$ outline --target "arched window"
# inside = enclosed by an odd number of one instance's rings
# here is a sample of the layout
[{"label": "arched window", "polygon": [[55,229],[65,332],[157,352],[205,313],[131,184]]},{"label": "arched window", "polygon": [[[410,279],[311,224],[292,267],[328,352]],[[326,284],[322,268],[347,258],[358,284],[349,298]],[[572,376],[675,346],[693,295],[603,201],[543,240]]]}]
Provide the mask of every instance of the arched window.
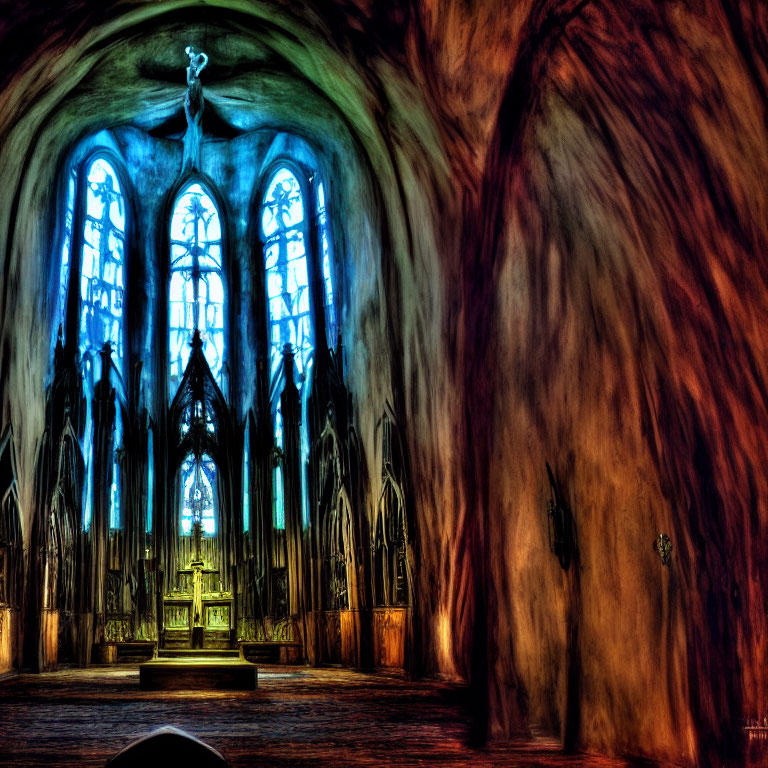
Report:
[{"label": "arched window", "polygon": [[325,309],[325,318],[327,341],[330,349],[336,346],[338,328],[334,300],[332,260],[331,251],[331,240],[329,232],[324,187],[321,181],[317,187],[317,218],[322,261],[322,272],[324,287],[323,301]]},{"label": "arched window", "polygon": [[[86,466],[86,479],[83,509],[83,526],[86,530],[90,527],[93,505],[92,493],[94,488],[93,467],[92,402],[95,384],[102,375],[100,350],[108,342],[111,347],[111,363],[118,377],[112,382],[119,392],[123,392],[124,344],[124,321],[126,202],[120,179],[112,163],[104,156],[96,155],[86,164],[83,174],[85,182],[85,208],[82,214],[82,249],[80,253],[78,343],[87,395],[86,424],[83,450]],[[122,442],[122,417],[119,397],[116,402],[113,430],[111,479],[109,485],[109,528],[118,528],[121,524],[121,506],[120,467],[118,457]],[[75,217],[77,175],[73,173],[69,178],[68,201],[65,223],[65,238],[62,254],[62,271],[68,265]]]},{"label": "arched window", "polygon": [[214,378],[220,385],[224,351],[224,310],[225,304],[222,262],[222,230],[219,212],[210,192],[199,182],[191,182],[179,194],[173,207],[170,230],[169,353],[169,397],[174,396],[186,368],[191,351],[189,344],[195,329],[200,331],[205,356]]},{"label": "arched window", "polygon": [[[262,205],[261,224],[264,247],[266,291],[267,295],[271,390],[277,394],[272,405],[275,446],[282,450],[282,417],[279,394],[283,387],[273,386],[282,375],[283,351],[288,344],[294,352],[295,383],[300,393],[304,412],[314,354],[314,332],[312,326],[310,284],[306,245],[306,225],[302,189],[296,176],[288,167],[282,166],[275,171],[268,183]],[[284,528],[284,507],[282,470],[279,464],[274,471],[273,483],[274,497],[274,523],[276,528]],[[302,499],[305,508],[307,504],[306,481],[306,466],[309,450],[305,416],[301,428],[301,463]],[[308,516],[306,508],[303,516],[306,522]]]},{"label": "arched window", "polygon": [[59,325],[63,328],[66,323],[66,313],[69,278],[70,253],[72,241],[77,182],[77,171],[73,167],[68,174],[66,204],[64,223],[62,237],[59,298]]},{"label": "arched window", "polygon": [[100,350],[105,342],[111,342],[113,364],[121,375],[123,371],[124,344],[123,339],[124,268],[126,217],[125,200],[117,174],[112,165],[104,157],[96,157],[88,166],[86,172],[86,205],[83,223],[83,244],[81,257],[80,286],[81,299],[79,329],[79,343],[81,358]]},{"label": "arched window", "polygon": [[265,267],[269,318],[270,370],[273,377],[279,372],[285,344],[291,343],[295,356],[296,372],[300,378],[311,360],[314,349],[310,307],[308,268],[306,255],[304,210],[301,189],[295,175],[284,166],[273,175],[264,198],[261,221],[265,245]]},{"label": "arched window", "polygon": [[184,536],[193,534],[194,523],[200,521],[204,535],[213,537],[216,533],[216,480],[217,470],[216,465],[207,453],[198,458],[189,453],[182,463],[179,475],[181,502],[180,531]]}]

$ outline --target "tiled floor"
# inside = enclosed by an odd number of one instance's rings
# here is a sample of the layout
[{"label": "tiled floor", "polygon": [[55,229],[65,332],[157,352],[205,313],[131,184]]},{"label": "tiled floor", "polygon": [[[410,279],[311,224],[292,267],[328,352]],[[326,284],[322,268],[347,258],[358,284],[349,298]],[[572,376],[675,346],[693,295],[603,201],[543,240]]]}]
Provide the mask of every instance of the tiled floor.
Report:
[{"label": "tiled floor", "polygon": [[608,767],[640,765],[598,756],[563,755],[556,742],[542,738],[498,744],[479,752],[466,746],[467,721],[462,688],[440,683],[411,683],[392,677],[334,669],[311,669],[303,667],[265,667],[259,670],[259,689],[254,692],[142,692],[138,686],[137,666],[69,670],[7,679],[0,682],[0,766],[57,765],[102,766],[108,758],[139,735],[162,725],[173,725],[190,732],[220,751],[232,766],[507,766]]}]

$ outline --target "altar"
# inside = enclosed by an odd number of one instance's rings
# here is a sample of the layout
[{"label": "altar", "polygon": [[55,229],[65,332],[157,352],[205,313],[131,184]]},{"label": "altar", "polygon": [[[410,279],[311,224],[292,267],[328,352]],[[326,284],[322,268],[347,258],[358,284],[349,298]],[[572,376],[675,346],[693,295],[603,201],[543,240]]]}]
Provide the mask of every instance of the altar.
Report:
[{"label": "altar", "polygon": [[175,584],[170,592],[163,594],[161,647],[167,649],[231,649],[233,639],[233,596],[231,591],[224,590],[219,570],[210,566],[201,555],[202,526],[198,517],[194,523],[192,532],[194,544],[192,559],[186,567],[177,570]]}]

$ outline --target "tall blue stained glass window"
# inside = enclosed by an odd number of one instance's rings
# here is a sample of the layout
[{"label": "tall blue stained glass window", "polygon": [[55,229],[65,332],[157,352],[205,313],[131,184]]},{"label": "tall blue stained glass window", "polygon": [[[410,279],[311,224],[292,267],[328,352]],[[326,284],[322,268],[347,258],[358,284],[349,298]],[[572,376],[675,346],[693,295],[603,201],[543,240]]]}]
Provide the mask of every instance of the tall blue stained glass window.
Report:
[{"label": "tall blue stained glass window", "polygon": [[[306,411],[306,399],[314,354],[314,336],[310,311],[311,298],[305,234],[306,229],[305,212],[300,183],[288,167],[280,167],[271,178],[262,204],[261,223],[264,246],[265,270],[268,310],[268,330],[270,349],[270,374],[273,382],[281,376],[283,353],[286,344],[290,344],[294,353],[295,383],[301,394],[302,411]],[[273,520],[276,528],[284,527],[284,499],[281,466],[276,466],[273,478]],[[308,520],[307,495],[307,465],[309,449],[306,426],[306,414],[303,413],[301,432],[301,473],[304,523]],[[282,418],[279,398],[273,405],[273,417],[275,444],[277,448],[282,449]]]},{"label": "tall blue stained glass window", "polygon": [[[78,336],[87,406],[83,453],[86,464],[86,477],[83,505],[83,528],[88,531],[92,520],[94,479],[93,460],[94,446],[92,404],[95,384],[102,375],[100,350],[107,341],[111,346],[113,371],[122,379],[124,360],[124,331],[123,327],[125,274],[126,202],[119,176],[107,157],[97,156],[86,165],[81,179],[85,186],[85,207],[82,220],[82,247],[79,278],[80,307]],[[117,402],[113,436],[112,472],[108,495],[108,521],[110,529],[121,526],[121,486],[120,467],[117,457],[122,444],[123,434],[120,406]],[[65,274],[69,268],[78,179],[74,171],[68,179],[68,198],[62,256],[61,293],[62,317],[66,314]],[[114,384],[119,388],[120,381],[114,380]]]},{"label": "tall blue stained glass window", "polygon": [[324,288],[323,301],[325,309],[325,315],[328,346],[333,349],[336,345],[338,328],[334,302],[333,282],[330,240],[328,228],[328,219],[326,207],[324,186],[321,181],[317,187],[317,216],[321,254],[322,272]]},{"label": "tall blue stained glass window", "polygon": [[126,223],[125,199],[115,170],[105,158],[98,157],[88,165],[86,173],[86,207],[83,225],[83,247],[81,257],[80,290],[81,294],[79,342],[81,358],[101,348],[106,341],[112,344],[112,361],[121,376],[124,356],[123,325],[125,233]]},{"label": "tall blue stained glass window", "polygon": [[171,399],[177,390],[190,356],[190,342],[195,328],[200,331],[205,356],[214,378],[220,385],[224,351],[224,316],[225,302],[222,272],[222,235],[220,215],[211,195],[200,182],[192,182],[181,191],[173,208],[170,230],[171,254],[169,305],[169,392]]},{"label": "tall blue stained glass window", "polygon": [[203,534],[209,536],[216,535],[216,490],[217,466],[208,454],[204,454],[198,459],[190,452],[182,463],[179,475],[181,502],[180,530],[183,535],[192,535],[193,527],[195,520],[201,521]]},{"label": "tall blue stained glass window", "polygon": [[314,351],[310,306],[310,295],[305,240],[304,206],[299,182],[288,168],[281,168],[273,175],[263,202],[262,217],[262,228],[265,244],[265,267],[269,318],[270,370],[273,377],[280,371],[284,345],[290,343],[295,354],[295,366],[297,378],[301,378]]}]

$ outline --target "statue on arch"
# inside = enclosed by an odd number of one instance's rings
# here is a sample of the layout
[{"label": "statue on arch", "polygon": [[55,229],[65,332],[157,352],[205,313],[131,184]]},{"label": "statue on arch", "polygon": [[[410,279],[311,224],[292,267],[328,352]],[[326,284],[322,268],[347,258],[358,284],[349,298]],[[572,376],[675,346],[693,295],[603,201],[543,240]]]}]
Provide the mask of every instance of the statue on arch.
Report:
[{"label": "statue on arch", "polygon": [[202,117],[204,106],[204,101],[200,74],[207,65],[209,58],[203,51],[196,52],[191,46],[187,46],[185,52],[189,59],[189,63],[186,69],[187,79],[187,89],[184,105],[188,125],[184,140],[184,158],[182,171],[199,170],[200,166],[200,152],[202,136]]}]

